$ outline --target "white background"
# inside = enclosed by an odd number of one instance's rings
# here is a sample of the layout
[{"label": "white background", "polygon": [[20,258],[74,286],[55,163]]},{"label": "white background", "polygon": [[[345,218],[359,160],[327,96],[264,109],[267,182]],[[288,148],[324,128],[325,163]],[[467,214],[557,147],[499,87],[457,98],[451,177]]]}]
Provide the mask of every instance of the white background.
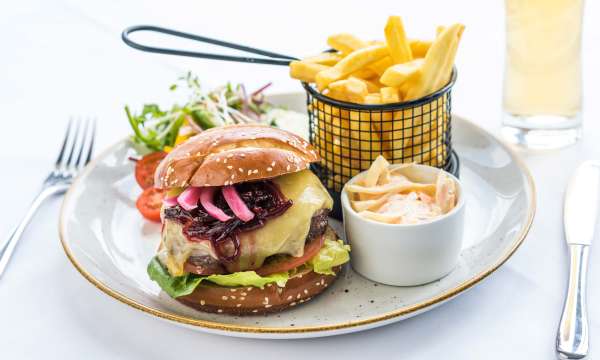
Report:
[{"label": "white background", "polygon": [[[387,14],[402,15],[410,37],[432,38],[437,25],[459,21],[467,25],[457,59],[459,78],[453,94],[454,111],[493,131],[499,129],[504,48],[504,10],[502,1],[194,1],[131,1],[7,0],[0,2],[0,186],[4,203],[0,210],[0,234],[6,234],[19,219],[53,161],[69,115],[95,116],[99,119],[98,150],[109,145],[129,133],[122,106],[129,104],[135,108],[152,101],[169,104],[173,99],[167,87],[187,69],[197,72],[206,88],[231,80],[246,83],[249,90],[274,80],[273,92],[299,90],[299,84],[289,79],[284,67],[204,61],[141,53],[124,46],[119,37],[124,26],[146,23],[167,26],[297,56],[312,54],[324,49],[327,34],[346,31],[368,38],[381,38]],[[0,359],[36,358],[122,358],[165,359],[234,357],[244,359],[276,357],[306,359],[322,357],[432,359],[554,359],[554,342],[566,280],[567,261],[561,221],[562,195],[569,175],[581,160],[600,157],[599,93],[600,33],[598,2],[587,1],[584,28],[584,141],[561,151],[521,152],[533,172],[538,192],[538,213],[529,237],[511,260],[482,284],[440,308],[401,323],[366,332],[330,338],[289,341],[265,341],[229,338],[198,333],[155,320],[106,296],[85,281],[69,263],[60,246],[56,227],[60,200],[48,201],[27,231],[6,275],[0,281]],[[592,350],[600,346],[600,251],[592,249],[589,292]]]}]

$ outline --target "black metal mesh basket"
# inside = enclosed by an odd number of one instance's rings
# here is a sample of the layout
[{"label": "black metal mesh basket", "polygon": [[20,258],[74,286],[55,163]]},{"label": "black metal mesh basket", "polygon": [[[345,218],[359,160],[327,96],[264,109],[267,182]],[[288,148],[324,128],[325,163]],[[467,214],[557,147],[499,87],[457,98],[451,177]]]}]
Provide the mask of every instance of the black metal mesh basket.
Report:
[{"label": "black metal mesh basket", "polygon": [[343,102],[328,97],[320,93],[311,84],[303,83],[307,96],[307,105],[309,120],[309,136],[311,144],[316,148],[322,159],[319,164],[313,164],[312,168],[334,198],[336,204],[332,216],[342,218],[339,198],[342,187],[350,178],[367,169],[380,153],[391,163],[416,163],[429,165],[444,169],[458,176],[458,157],[453,153],[451,133],[451,90],[456,78],[456,69],[454,69],[451,79],[446,86],[434,93],[413,101],[381,105],[366,105]]}]

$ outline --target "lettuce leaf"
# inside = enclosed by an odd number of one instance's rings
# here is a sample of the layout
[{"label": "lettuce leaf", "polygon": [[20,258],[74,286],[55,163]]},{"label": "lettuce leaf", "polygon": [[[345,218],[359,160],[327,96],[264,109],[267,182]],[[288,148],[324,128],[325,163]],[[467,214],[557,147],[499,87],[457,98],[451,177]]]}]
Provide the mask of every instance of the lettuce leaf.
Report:
[{"label": "lettuce leaf", "polygon": [[169,295],[174,298],[190,294],[194,291],[194,290],[202,280],[202,278],[191,274],[187,274],[175,277],[170,274],[166,268],[160,262],[156,256],[148,263],[147,272],[150,278],[154,281]]},{"label": "lettuce leaf", "polygon": [[326,239],[323,246],[317,254],[307,262],[307,265],[311,267],[314,272],[327,275],[334,275],[332,268],[350,261],[349,251],[350,253],[350,246],[343,243],[343,241],[338,239],[337,241]]},{"label": "lettuce leaf", "polygon": [[237,272],[232,274],[220,275],[201,276],[190,274],[174,277],[168,271],[155,256],[148,265],[147,270],[150,278],[158,283],[161,288],[169,295],[174,298],[190,294],[204,280],[209,281],[222,286],[251,286],[263,288],[267,283],[276,283],[279,287],[284,287],[289,277],[288,272],[282,273],[272,274],[268,276],[259,276],[256,272],[252,271]]}]

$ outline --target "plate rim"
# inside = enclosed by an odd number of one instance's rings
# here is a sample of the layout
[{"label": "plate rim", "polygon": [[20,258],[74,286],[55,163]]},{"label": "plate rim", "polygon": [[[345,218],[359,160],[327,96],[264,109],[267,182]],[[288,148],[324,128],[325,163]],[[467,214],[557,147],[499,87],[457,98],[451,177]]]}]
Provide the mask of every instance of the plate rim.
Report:
[{"label": "plate rim", "polygon": [[[59,236],[62,247],[68,259],[77,270],[84,278],[101,291],[118,301],[153,316],[185,325],[213,330],[219,330],[234,333],[275,334],[287,334],[310,333],[340,330],[371,325],[380,322],[384,322],[410,314],[415,315],[429,308],[439,305],[473,287],[493,273],[509,259],[522,244],[530,230],[535,216],[537,206],[535,184],[529,169],[520,156],[502,140],[492,133],[461,116],[453,114],[453,118],[457,118],[465,125],[474,127],[493,139],[509,153],[524,175],[531,190],[529,194],[529,204],[526,221],[521,228],[517,238],[510,249],[496,262],[483,271],[452,288],[436,296],[412,305],[378,315],[359,320],[327,325],[295,327],[264,327],[230,324],[206,320],[196,319],[159,310],[142,304],[111,288],[97,279],[80,264],[67,244],[66,237],[66,207],[84,175],[94,169],[99,161],[104,158],[128,138],[121,139],[104,150],[88,164],[84,170],[79,174],[67,192],[61,206],[59,218]],[[277,95],[292,95],[291,93]]]}]

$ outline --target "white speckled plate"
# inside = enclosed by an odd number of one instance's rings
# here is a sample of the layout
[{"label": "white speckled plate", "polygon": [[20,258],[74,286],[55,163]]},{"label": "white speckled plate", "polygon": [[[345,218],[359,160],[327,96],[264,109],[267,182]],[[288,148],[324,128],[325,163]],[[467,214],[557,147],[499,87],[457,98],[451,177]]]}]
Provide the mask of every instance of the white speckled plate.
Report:
[{"label": "white speckled plate", "polygon": [[[431,309],[460,294],[485,278],[507,260],[523,241],[532,222],[535,210],[534,185],[527,169],[514,153],[493,136],[460,117],[453,116],[453,142],[461,161],[460,176],[465,188],[467,201],[466,227],[464,237],[464,247],[458,267],[442,280],[416,287],[394,287],[377,284],[363,278],[347,267],[342,275],[328,290],[308,303],[277,315],[240,317],[202,313],[188,308],[169,298],[146,275],[146,265],[155,253],[159,239],[160,226],[144,221],[135,208],[135,201],[140,191],[133,178],[133,164],[127,159],[133,152],[124,140],[107,150],[88,166],[69,191],[63,205],[60,222],[61,240],[67,256],[84,277],[105,293],[120,301],[144,312],[193,329],[226,335],[262,338],[298,338],[326,336],[364,330],[402,320]],[[273,96],[272,100],[302,112],[305,106],[303,93]],[[298,131],[302,131],[302,127],[293,126]]]}]

